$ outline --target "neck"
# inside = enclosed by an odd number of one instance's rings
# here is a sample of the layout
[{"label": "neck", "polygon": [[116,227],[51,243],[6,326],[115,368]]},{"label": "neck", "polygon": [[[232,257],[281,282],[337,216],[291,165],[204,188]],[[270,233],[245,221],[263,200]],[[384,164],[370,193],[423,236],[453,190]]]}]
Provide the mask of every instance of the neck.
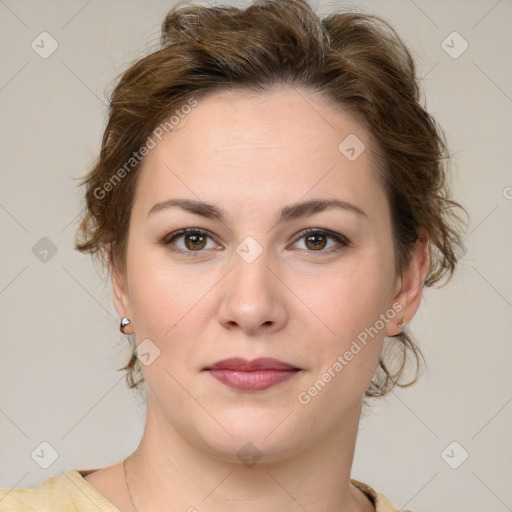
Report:
[{"label": "neck", "polygon": [[127,461],[127,471],[129,490],[137,512],[158,511],[198,511],[221,512],[275,510],[283,512],[305,510],[309,512],[372,510],[367,499],[350,484],[350,472],[354,453],[361,403],[354,408],[349,419],[334,432],[330,432],[310,446],[290,454],[275,454],[271,462],[258,461],[254,466],[213,453],[190,438],[186,438],[169,425],[169,424],[149,399],[145,430],[140,444]]}]

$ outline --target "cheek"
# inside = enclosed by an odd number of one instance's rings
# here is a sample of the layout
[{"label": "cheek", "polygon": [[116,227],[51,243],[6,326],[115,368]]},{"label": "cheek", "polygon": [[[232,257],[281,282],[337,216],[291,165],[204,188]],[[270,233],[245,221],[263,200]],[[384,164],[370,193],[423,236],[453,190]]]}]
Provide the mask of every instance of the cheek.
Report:
[{"label": "cheek", "polygon": [[198,282],[182,269],[179,271],[141,258],[138,266],[132,266],[130,297],[136,329],[137,344],[151,342],[149,353],[158,354],[148,365],[141,364],[141,370],[149,388],[158,394],[165,389],[165,394],[158,399],[164,403],[172,396],[173,406],[186,407],[187,401],[178,382],[185,382],[197,366],[198,345],[205,330],[204,321],[207,315],[204,310],[207,291],[212,287],[207,278]]},{"label": "cheek", "polygon": [[349,337],[353,337],[366,328],[374,324],[379,317],[390,306],[389,302],[392,297],[393,277],[393,260],[385,254],[378,256],[376,251],[369,251],[365,254],[360,254],[352,256],[336,269],[317,279],[316,292],[310,294],[310,298],[324,323],[345,340]]},{"label": "cheek", "polygon": [[133,306],[134,316],[137,322],[137,329],[148,337],[152,336],[157,339],[162,340],[172,338],[174,333],[185,325],[190,328],[190,336],[194,334],[195,321],[204,307],[203,301],[214,284],[214,280],[208,274],[204,274],[200,277],[183,267],[177,268],[158,261],[140,260],[139,270],[132,270],[130,301]]},{"label": "cheek", "polygon": [[[181,332],[180,343],[185,346],[201,332],[201,319],[205,317],[204,311],[209,291],[214,288],[216,280],[212,272],[204,271],[200,273],[192,269],[193,265],[179,265],[171,263],[171,258],[166,257],[165,251],[151,249],[147,247],[143,250],[133,249],[129,257],[130,271],[129,287],[130,291],[130,302],[138,337],[151,339],[163,350],[174,344],[169,342]],[[186,330],[187,336],[183,338],[183,330]]]},{"label": "cheek", "polygon": [[393,320],[395,312],[391,307],[394,265],[391,246],[388,252],[369,251],[366,255],[359,255],[356,262],[349,261],[336,272],[330,272],[328,277],[318,279],[317,293],[310,295],[311,309],[317,313],[325,326],[323,342],[315,346],[321,365],[317,378],[336,382],[324,396],[335,402],[346,400],[346,395],[342,391],[348,387],[362,394],[371,380],[379,360],[385,335],[385,328],[388,322]]}]

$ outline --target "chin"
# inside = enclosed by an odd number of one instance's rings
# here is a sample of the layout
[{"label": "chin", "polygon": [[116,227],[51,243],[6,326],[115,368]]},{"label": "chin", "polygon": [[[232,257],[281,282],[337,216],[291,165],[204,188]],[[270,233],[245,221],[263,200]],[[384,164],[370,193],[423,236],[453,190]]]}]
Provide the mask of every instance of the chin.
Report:
[{"label": "chin", "polygon": [[194,444],[200,444],[202,449],[206,451],[215,458],[238,464],[242,463],[248,466],[257,462],[261,464],[278,462],[299,451],[305,442],[301,435],[310,431],[307,427],[301,432],[298,425],[288,419],[284,420],[289,412],[280,408],[278,412],[270,413],[268,409],[265,417],[261,412],[244,408],[232,411],[228,414],[216,414],[210,411],[220,424],[215,423],[217,428],[212,428],[212,422],[200,424],[194,435],[195,439]]},{"label": "chin", "polygon": [[295,453],[300,452],[300,445],[299,440],[293,440],[288,436],[284,437],[276,435],[276,439],[271,440],[263,435],[258,437],[251,432],[246,435],[242,433],[227,440],[205,438],[201,439],[205,446],[205,450],[213,457],[219,460],[251,467],[255,465],[272,464],[280,462],[285,460]]}]

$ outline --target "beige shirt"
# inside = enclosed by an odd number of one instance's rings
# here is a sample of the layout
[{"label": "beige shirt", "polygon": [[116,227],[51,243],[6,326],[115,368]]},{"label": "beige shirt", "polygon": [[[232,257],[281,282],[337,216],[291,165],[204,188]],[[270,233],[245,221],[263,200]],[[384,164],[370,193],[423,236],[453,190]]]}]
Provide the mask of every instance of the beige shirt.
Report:
[{"label": "beige shirt", "polygon": [[[97,469],[71,469],[66,471],[60,476],[47,478],[36,488],[24,488],[0,489],[0,512],[122,512],[108,501],[99,491],[82,477]],[[384,495],[376,493],[372,488],[365,484],[352,479],[351,483],[367,495],[374,504],[377,512],[398,512]]]}]

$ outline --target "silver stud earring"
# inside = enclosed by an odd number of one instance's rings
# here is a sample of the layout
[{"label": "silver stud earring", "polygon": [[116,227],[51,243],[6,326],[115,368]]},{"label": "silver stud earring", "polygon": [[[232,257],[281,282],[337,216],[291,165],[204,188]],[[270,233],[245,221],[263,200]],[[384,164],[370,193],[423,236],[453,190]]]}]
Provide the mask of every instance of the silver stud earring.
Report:
[{"label": "silver stud earring", "polygon": [[406,323],[405,318],[404,318],[398,323],[398,327],[402,330],[405,327]]},{"label": "silver stud earring", "polygon": [[131,322],[127,317],[123,317],[120,322],[120,329],[121,333],[126,334],[125,329]]}]

